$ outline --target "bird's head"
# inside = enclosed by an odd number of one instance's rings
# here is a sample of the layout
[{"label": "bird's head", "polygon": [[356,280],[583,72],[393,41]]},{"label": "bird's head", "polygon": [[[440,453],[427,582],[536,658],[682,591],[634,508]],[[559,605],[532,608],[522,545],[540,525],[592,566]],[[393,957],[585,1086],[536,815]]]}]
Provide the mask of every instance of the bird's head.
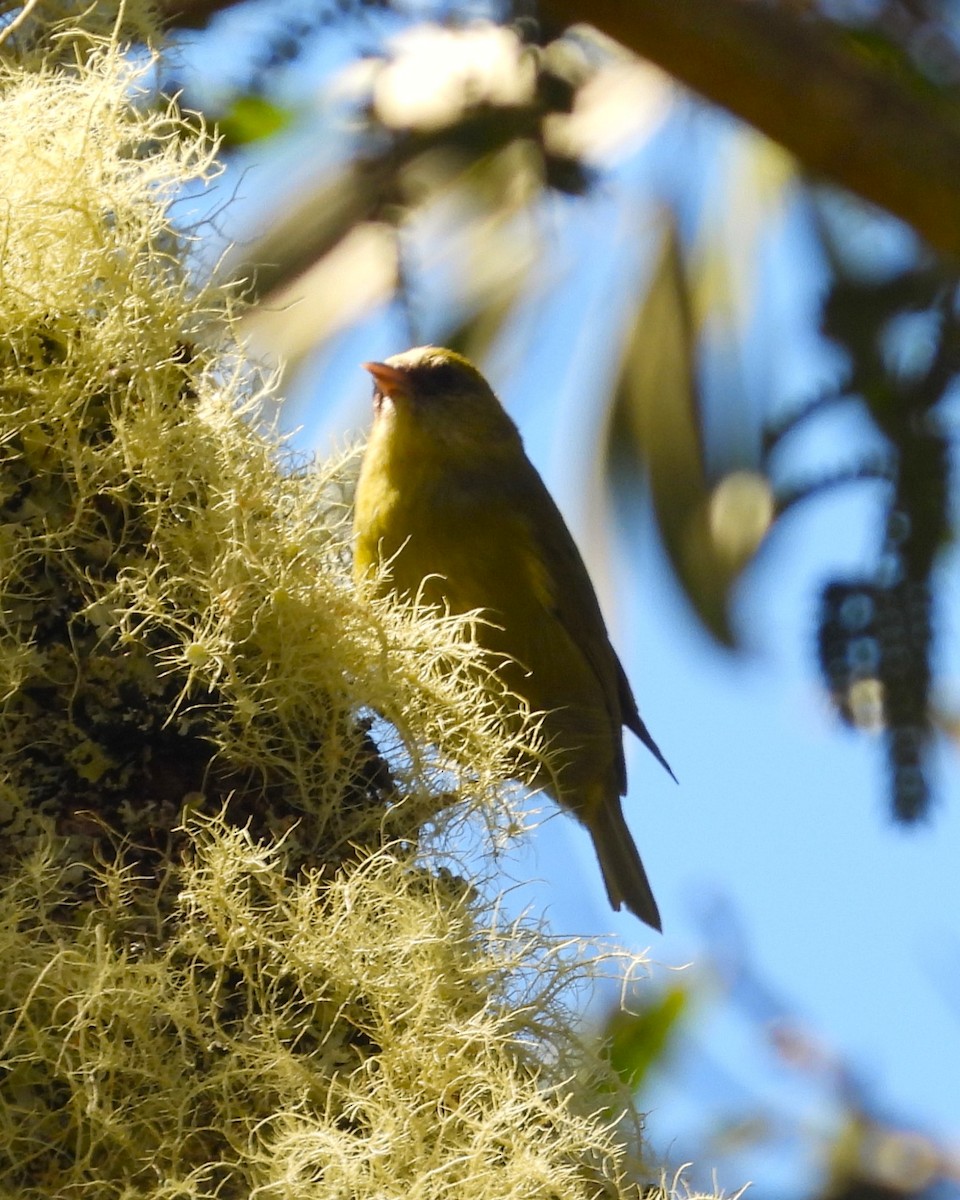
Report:
[{"label": "bird's head", "polygon": [[491,449],[506,440],[513,444],[518,438],[516,428],[482,374],[464,357],[448,349],[426,346],[412,349],[381,362],[369,362],[362,364],[374,379],[374,407],[377,426],[387,424],[398,434],[403,430],[423,439],[442,444],[447,453],[478,453],[483,449]]}]

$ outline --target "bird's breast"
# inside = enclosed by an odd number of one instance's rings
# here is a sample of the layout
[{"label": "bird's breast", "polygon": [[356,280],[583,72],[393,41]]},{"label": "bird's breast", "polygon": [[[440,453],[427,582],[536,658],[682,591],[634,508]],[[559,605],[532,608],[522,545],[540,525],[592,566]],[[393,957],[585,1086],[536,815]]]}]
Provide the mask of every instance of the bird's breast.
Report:
[{"label": "bird's breast", "polygon": [[408,438],[373,436],[366,451],[355,498],[355,550],[357,569],[363,571],[378,562],[390,562],[392,587],[396,592],[414,594],[424,576],[439,571],[448,555],[449,533],[456,505],[450,496],[449,469],[423,446]]}]

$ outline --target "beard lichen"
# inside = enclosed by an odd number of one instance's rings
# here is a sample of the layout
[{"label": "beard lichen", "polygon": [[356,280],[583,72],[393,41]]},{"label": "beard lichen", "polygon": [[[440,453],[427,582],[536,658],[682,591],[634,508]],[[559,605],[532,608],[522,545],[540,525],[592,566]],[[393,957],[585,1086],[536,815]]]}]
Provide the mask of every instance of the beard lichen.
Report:
[{"label": "beard lichen", "polygon": [[27,1197],[583,1197],[622,1194],[623,1148],[589,1085],[563,995],[596,966],[563,952],[539,931],[500,927],[471,888],[442,868],[421,840],[425,823],[442,823],[453,796],[508,824],[502,785],[537,734],[500,723],[464,621],[400,608],[358,593],[348,575],[348,467],[297,465],[256,415],[264,386],[233,344],[235,294],[189,270],[190,242],[172,226],[170,204],[178,189],[210,178],[215,144],[174,110],[132,102],[135,80],[119,53],[107,49],[77,65],[4,70],[0,85],[0,818],[0,1077],[0,1192]]},{"label": "beard lichen", "polygon": [[0,946],[10,966],[0,984],[4,1010],[0,1178],[6,1194],[178,1197],[336,1197],[581,1198],[632,1194],[618,1183],[624,1160],[614,1127],[588,1111],[598,1094],[572,1081],[581,1060],[562,1001],[565,985],[585,970],[534,931],[483,926],[462,888],[383,849],[334,878],[308,870],[291,879],[281,851],[218,819],[190,822],[192,854],[175,873],[175,903],[159,928],[132,917],[138,885],[113,862],[89,871],[99,903],[61,910],[68,881],[49,853],[38,849],[0,894]]}]

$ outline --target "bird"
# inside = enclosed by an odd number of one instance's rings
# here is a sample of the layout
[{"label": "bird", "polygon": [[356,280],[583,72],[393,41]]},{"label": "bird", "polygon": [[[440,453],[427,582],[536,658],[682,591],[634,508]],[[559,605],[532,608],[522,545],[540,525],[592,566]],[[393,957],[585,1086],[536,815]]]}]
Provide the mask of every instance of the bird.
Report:
[{"label": "bird", "polygon": [[591,835],[610,903],[616,911],[623,905],[654,930],[662,931],[659,909],[621,806],[627,786],[622,727],[630,728],[675,780],[672,770],[643,722],[625,673],[610,640],[587,568],[554,500],[523,447],[519,431],[481,372],[464,356],[439,346],[421,346],[363,366],[373,378],[374,419],[363,456],[354,498],[354,577],[398,597],[417,598],[456,613],[484,612],[473,636],[494,658],[506,690],[541,715],[550,770],[540,767],[534,778],[562,808],[571,812]]}]

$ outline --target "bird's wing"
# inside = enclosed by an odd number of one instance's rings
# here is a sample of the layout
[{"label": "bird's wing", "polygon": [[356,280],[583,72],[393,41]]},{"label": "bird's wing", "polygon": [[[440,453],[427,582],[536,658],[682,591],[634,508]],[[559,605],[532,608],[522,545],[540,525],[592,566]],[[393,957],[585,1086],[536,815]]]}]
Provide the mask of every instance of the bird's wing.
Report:
[{"label": "bird's wing", "polygon": [[[640,716],[634,696],[621,663],[610,641],[593,585],[581,555],[556,505],[533,467],[523,479],[511,480],[508,489],[513,515],[525,527],[530,555],[538,565],[536,585],[547,609],[558,620],[587,662],[601,686],[606,706],[614,729],[624,725],[631,729],[673,778],[673,772]],[[625,786],[625,770],[621,748],[619,769]]]},{"label": "bird's wing", "polygon": [[[500,473],[488,482],[487,500],[503,510],[496,523],[503,539],[504,553],[517,555],[518,570],[523,570],[524,581],[537,600],[544,622],[557,622],[559,632],[581,658],[599,684],[612,731],[618,731],[625,722],[631,725],[637,709],[619,662],[609,640],[597,598],[582,557],[556,505],[533,466],[526,472]],[[614,732],[620,779],[625,778],[620,737]]]},{"label": "bird's wing", "polygon": [[639,713],[636,702],[621,663],[618,658],[616,662],[618,674],[618,686],[623,723],[635,734],[676,782],[677,778],[663,754],[647,728]]}]

